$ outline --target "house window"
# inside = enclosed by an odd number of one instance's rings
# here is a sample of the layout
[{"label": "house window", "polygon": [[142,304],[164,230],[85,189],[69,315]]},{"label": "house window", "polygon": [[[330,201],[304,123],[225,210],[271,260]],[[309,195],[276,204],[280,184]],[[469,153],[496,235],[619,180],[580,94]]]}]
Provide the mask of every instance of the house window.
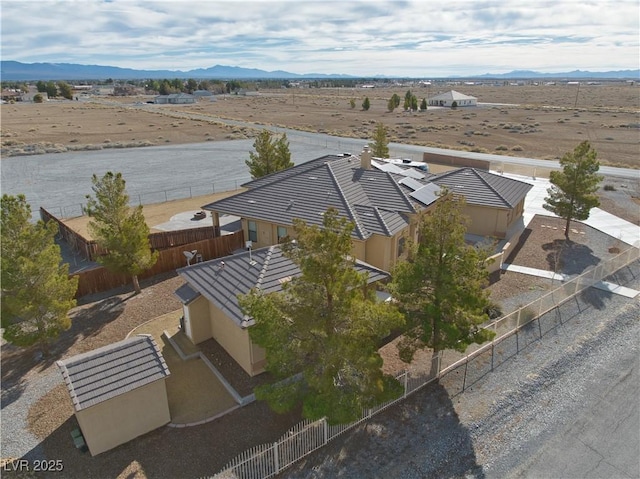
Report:
[{"label": "house window", "polygon": [[254,221],[248,221],[248,236],[250,241],[258,243],[258,236],[257,223]]},{"label": "house window", "polygon": [[287,229],[284,227],[278,226],[277,229],[277,239],[278,243],[281,243],[287,236]]}]

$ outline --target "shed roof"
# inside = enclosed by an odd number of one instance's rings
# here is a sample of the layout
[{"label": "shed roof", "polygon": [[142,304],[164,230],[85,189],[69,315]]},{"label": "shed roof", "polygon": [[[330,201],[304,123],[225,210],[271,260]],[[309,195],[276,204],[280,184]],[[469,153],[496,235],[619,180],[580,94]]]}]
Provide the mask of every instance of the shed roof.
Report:
[{"label": "shed roof", "polygon": [[[205,297],[222,311],[240,327],[246,327],[252,324],[244,315],[238,303],[237,295],[249,293],[253,288],[257,288],[266,293],[282,291],[282,285],[291,279],[301,275],[301,272],[297,265],[284,255],[279,245],[272,246],[238,254],[185,267],[177,270],[178,274],[186,281],[191,288]],[[355,267],[358,272],[367,273],[369,283],[388,278],[388,273],[356,259]]]},{"label": "shed roof", "polygon": [[80,411],[158,380],[166,378],[170,373],[158,346],[152,337],[148,335],[138,335],[110,345],[57,362],[69,391],[75,410]]}]

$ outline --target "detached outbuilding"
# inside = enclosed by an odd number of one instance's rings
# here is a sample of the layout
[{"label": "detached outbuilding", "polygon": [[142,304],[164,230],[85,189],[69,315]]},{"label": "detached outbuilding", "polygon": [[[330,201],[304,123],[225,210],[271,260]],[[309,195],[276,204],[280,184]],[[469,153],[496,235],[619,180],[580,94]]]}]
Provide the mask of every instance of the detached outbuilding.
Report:
[{"label": "detached outbuilding", "polygon": [[463,94],[454,90],[453,90],[428,98],[427,101],[428,106],[452,107],[455,101],[456,107],[466,107],[477,106],[477,98]]},{"label": "detached outbuilding", "polygon": [[69,391],[79,425],[90,453],[94,456],[169,423],[170,417],[165,381],[170,373],[161,352],[153,338],[148,335],[139,335],[104,347],[57,362]]}]

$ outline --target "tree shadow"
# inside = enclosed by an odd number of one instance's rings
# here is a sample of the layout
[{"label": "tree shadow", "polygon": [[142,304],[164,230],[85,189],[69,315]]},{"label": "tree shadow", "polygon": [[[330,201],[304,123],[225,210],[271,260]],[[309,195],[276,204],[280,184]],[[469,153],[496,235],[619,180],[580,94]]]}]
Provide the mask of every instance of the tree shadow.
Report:
[{"label": "tree shadow", "polygon": [[40,345],[36,345],[26,348],[19,348],[8,344],[2,346],[2,386],[1,403],[3,408],[17,400],[22,394],[26,386],[25,377],[29,371],[34,369],[41,372],[52,366],[55,362],[61,359],[72,345],[81,339],[97,335],[104,327],[119,317],[124,310],[126,298],[116,296],[107,298],[94,304],[87,308],[80,309],[71,315],[71,327],[60,334],[56,340],[50,346],[48,355],[43,355]]},{"label": "tree shadow", "polygon": [[477,461],[470,432],[460,421],[449,392],[446,387],[434,381],[405,399],[339,436],[320,449],[294,464],[281,475],[287,478],[361,477],[422,477],[426,478],[451,477],[484,478],[484,473]]},{"label": "tree shadow", "polygon": [[542,249],[548,253],[546,259],[551,271],[568,275],[577,275],[582,274],[585,270],[598,264],[602,260],[593,254],[593,250],[585,245],[564,239],[556,239],[551,242],[543,244]]}]

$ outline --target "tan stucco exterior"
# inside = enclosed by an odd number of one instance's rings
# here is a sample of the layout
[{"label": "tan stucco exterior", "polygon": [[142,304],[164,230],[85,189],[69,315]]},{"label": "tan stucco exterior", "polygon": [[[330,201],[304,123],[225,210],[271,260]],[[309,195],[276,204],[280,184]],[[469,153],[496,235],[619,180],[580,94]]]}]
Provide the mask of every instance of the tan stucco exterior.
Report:
[{"label": "tan stucco exterior", "polygon": [[199,295],[199,297],[187,305],[183,305],[183,309],[185,321],[186,334],[194,344],[198,344],[208,339],[212,338],[211,328],[209,322],[204,319],[200,320],[197,318],[207,318],[209,314],[209,301],[204,297]]},{"label": "tan stucco exterior", "polygon": [[165,379],[161,379],[130,391],[85,409],[76,412],[77,419],[90,452],[94,456],[118,446],[170,422],[170,415],[166,390]]},{"label": "tan stucco exterior", "polygon": [[215,339],[251,377],[264,371],[266,355],[264,349],[252,343],[247,329],[239,326],[227,316],[216,306],[208,301],[205,297],[202,296],[187,305],[183,306],[185,314],[185,327],[187,335],[195,345],[210,338]]},{"label": "tan stucco exterior", "polygon": [[463,213],[469,217],[470,221],[467,232],[471,234],[493,237],[501,239],[505,238],[509,229],[522,215],[524,204],[524,199],[513,209],[503,209],[471,205],[467,204],[464,209]]}]

